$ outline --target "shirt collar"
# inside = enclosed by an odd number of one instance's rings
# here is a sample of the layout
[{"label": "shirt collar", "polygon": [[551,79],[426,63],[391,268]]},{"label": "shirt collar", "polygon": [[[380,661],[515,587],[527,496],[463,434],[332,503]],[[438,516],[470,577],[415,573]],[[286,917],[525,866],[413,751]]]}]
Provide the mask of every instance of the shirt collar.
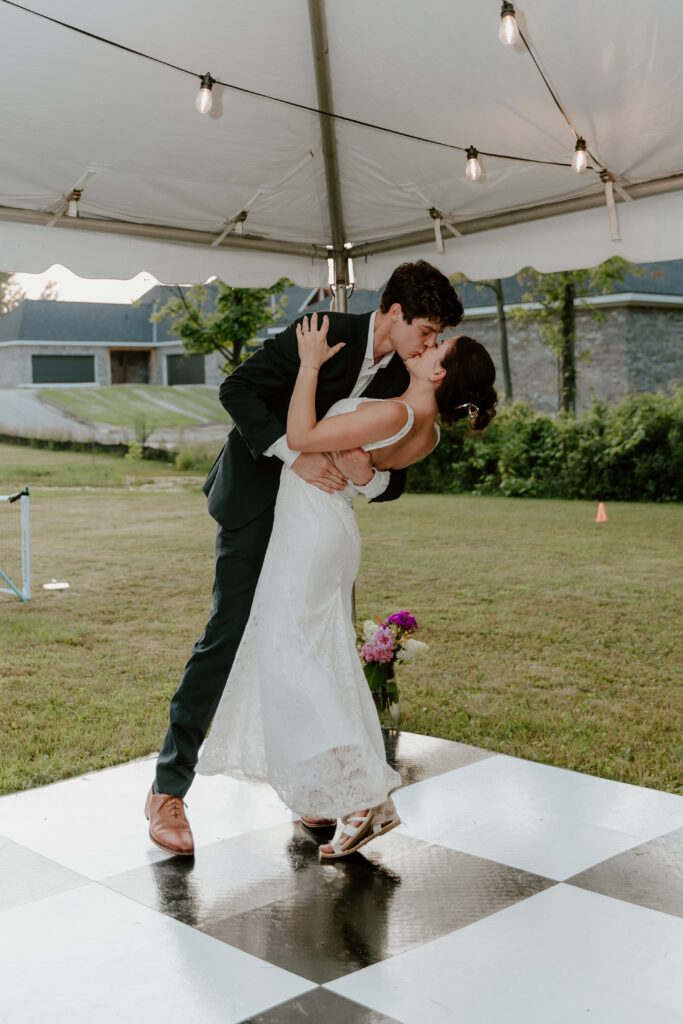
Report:
[{"label": "shirt collar", "polygon": [[386,367],[395,353],[391,351],[384,355],[376,365],[374,363],[374,328],[377,310],[375,310],[371,315],[369,323],[367,344],[363,364],[363,369],[367,369],[372,368],[378,370]]}]

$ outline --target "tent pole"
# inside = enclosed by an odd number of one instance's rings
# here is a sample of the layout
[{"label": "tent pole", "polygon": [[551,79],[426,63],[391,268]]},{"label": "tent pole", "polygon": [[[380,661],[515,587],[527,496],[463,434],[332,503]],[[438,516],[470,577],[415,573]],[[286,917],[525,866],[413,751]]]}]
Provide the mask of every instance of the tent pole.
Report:
[{"label": "tent pole", "polygon": [[318,102],[322,144],[332,241],[332,256],[334,260],[334,279],[335,310],[345,312],[347,308],[348,269],[344,243],[345,239],[342,202],[334,121],[329,115],[334,114],[329,61],[329,53],[324,0],[308,0],[309,16],[315,71]]},{"label": "tent pole", "polygon": [[348,312],[347,292],[348,280],[348,263],[345,252],[343,249],[341,253],[335,252],[334,256],[335,278],[335,283],[333,291],[334,297],[334,310],[337,312]]}]

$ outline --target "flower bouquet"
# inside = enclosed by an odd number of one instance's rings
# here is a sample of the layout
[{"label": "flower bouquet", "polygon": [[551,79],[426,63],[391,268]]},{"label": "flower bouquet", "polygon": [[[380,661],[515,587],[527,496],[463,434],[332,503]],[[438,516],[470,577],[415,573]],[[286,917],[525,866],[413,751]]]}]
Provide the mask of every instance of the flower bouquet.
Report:
[{"label": "flower bouquet", "polygon": [[419,627],[416,619],[409,611],[400,611],[388,616],[385,620],[366,620],[363,624],[362,636],[359,641],[360,651],[364,671],[382,724],[396,724],[400,713],[398,687],[395,675],[395,667],[398,662],[414,660],[427,650],[428,645],[412,637]]}]

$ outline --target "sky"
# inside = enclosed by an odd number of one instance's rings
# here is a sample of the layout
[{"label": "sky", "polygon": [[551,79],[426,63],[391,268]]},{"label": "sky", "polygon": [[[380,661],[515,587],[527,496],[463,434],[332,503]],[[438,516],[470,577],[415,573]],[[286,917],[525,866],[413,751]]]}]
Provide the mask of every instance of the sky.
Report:
[{"label": "sky", "polygon": [[88,279],[80,278],[60,265],[56,264],[43,274],[17,274],[13,276],[29,299],[37,299],[48,282],[52,281],[56,283],[58,292],[58,299],[64,301],[76,301],[129,303],[137,298],[158,282],[151,274],[143,272],[128,280]]}]

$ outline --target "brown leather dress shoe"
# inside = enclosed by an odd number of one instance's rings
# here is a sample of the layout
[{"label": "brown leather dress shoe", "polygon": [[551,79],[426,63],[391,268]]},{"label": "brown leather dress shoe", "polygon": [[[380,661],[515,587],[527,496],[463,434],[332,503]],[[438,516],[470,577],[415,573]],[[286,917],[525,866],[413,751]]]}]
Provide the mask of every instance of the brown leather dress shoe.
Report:
[{"label": "brown leather dress shoe", "polygon": [[167,794],[155,794],[151,787],[145,802],[145,817],[150,821],[149,836],[153,843],[166,852],[176,855],[185,856],[194,856],[194,846],[192,832],[184,810],[184,804],[182,798]]}]

